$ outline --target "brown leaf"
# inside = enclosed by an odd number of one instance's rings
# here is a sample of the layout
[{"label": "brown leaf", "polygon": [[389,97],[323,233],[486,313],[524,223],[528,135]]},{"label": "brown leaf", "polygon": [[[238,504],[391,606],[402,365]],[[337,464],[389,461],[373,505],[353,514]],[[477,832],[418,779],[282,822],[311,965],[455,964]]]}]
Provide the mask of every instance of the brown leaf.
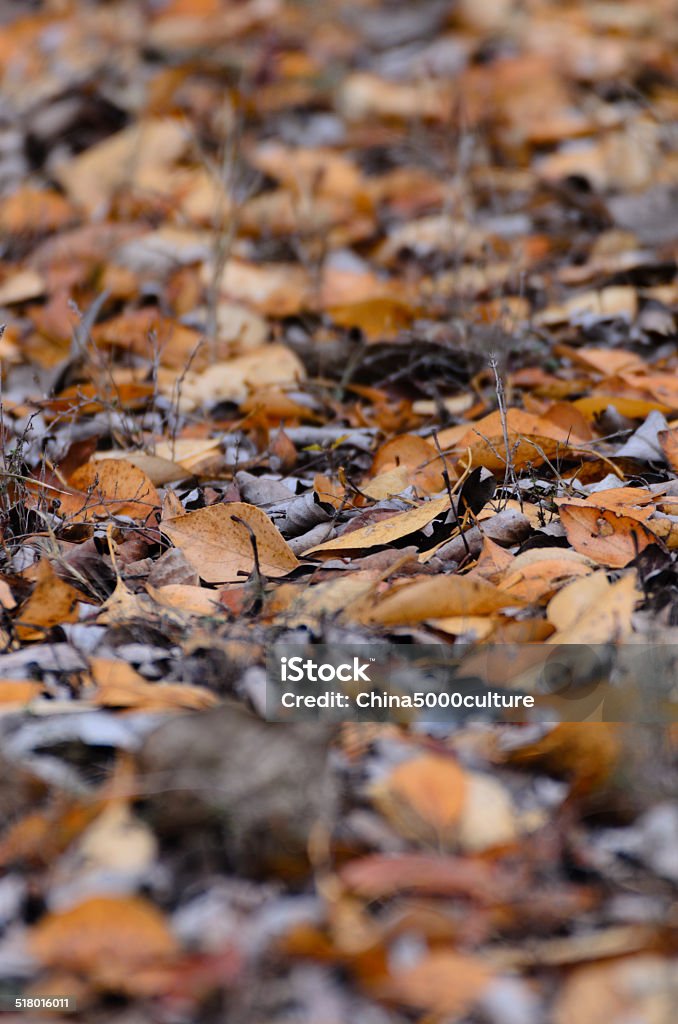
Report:
[{"label": "brown leaf", "polygon": [[449,896],[466,895],[481,902],[487,902],[502,898],[504,888],[492,864],[477,860],[419,853],[393,855],[375,854],[350,861],[342,867],[339,873],[340,880],[351,892],[370,900],[387,898],[399,892],[411,892],[424,895]]},{"label": "brown leaf", "polygon": [[492,978],[492,969],[479,958],[443,949],[426,953],[415,966],[403,969],[383,987],[383,991],[386,996],[397,1003],[412,1009],[423,1010],[436,1015],[442,1015],[446,1018],[459,1019],[469,1010],[485,990]]},{"label": "brown leaf", "polygon": [[265,575],[275,577],[285,576],[298,566],[299,562],[287,543],[263,511],[254,506],[239,502],[214,505],[183,515],[163,520],[161,530],[184,555],[205,582],[240,582],[251,573],[254,563],[252,544],[249,532],[242,523],[236,522],[234,516],[244,520],[255,533],[261,570]]},{"label": "brown leaf", "polygon": [[620,740],[620,726],[614,723],[594,722],[559,723],[538,741],[513,750],[508,758],[509,763],[528,768],[536,768],[571,780],[577,792],[590,792],[599,788],[607,781],[619,762],[622,751]]},{"label": "brown leaf", "polygon": [[666,460],[670,467],[674,472],[678,472],[678,428],[659,432],[657,436]]},{"label": "brown leaf", "polygon": [[652,1022],[670,1021],[675,1012],[676,998],[675,987],[676,961],[652,954],[638,955],[581,966],[567,977],[556,999],[553,1015],[554,1024],[597,1024],[601,1019],[616,1024],[625,1021]]},{"label": "brown leaf", "polygon": [[448,845],[453,841],[454,829],[462,812],[466,785],[464,773],[452,759],[434,755],[423,755],[404,762],[396,767],[385,780],[372,787],[371,794],[374,803],[400,833],[408,838],[436,845]]},{"label": "brown leaf", "polygon": [[97,896],[87,899],[67,910],[54,912],[45,916],[30,931],[28,941],[31,952],[44,966],[81,973],[91,977],[106,987],[124,990],[126,977],[130,972],[166,962],[177,954],[178,946],[165,918],[157,908],[147,900],[136,897]]},{"label": "brown leaf", "polygon": [[63,509],[74,509],[71,513],[75,521],[85,521],[117,515],[125,515],[135,519],[146,519],[153,509],[160,506],[160,499],[155,488],[146,474],[140,469],[123,459],[104,459],[99,461],[90,461],[79,468],[70,478],[70,486],[84,494],[72,496],[67,503],[62,501]]},{"label": "brown leaf", "polygon": [[594,506],[570,504],[560,505],[560,517],[569,541],[573,548],[599,564],[614,568],[624,567],[649,545],[657,542],[657,537],[649,528],[635,518],[612,510],[598,508]]},{"label": "brown leaf", "polygon": [[30,596],[19,611],[16,627],[17,636],[23,641],[40,640],[45,638],[45,631],[56,625],[78,621],[78,603],[87,599],[83,593],[64,581],[56,575],[48,559],[42,558],[36,570],[36,584]]},{"label": "brown leaf", "polygon": [[558,629],[546,642],[550,644],[600,644],[619,640],[631,631],[631,616],[642,595],[636,571],[629,571],[622,578],[610,585],[605,574],[601,571],[571,582],[552,598],[547,610],[547,617]]}]

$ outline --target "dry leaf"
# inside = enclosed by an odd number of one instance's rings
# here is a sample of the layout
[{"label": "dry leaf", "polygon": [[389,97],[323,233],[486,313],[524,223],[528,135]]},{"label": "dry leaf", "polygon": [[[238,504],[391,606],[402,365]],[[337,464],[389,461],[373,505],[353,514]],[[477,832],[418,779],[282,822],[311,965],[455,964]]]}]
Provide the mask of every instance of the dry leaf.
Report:
[{"label": "dry leaf", "polygon": [[516,811],[509,792],[501,783],[489,775],[476,772],[466,772],[465,796],[457,830],[457,841],[459,846],[465,853],[474,854],[513,843],[517,837]]},{"label": "dry leaf", "polygon": [[28,943],[31,952],[44,966],[81,973],[107,985],[124,987],[127,973],[167,961],[176,955],[178,947],[165,918],[155,906],[146,900],[136,897],[97,896],[86,900],[67,910],[47,914],[29,932]]},{"label": "dry leaf", "polygon": [[[552,599],[547,612],[550,621],[557,626],[557,632],[545,640],[549,644],[600,644],[618,640],[631,632],[631,616],[642,595],[636,572],[629,572],[613,584],[605,586],[603,582],[604,573],[596,573],[571,583]],[[551,612],[551,604],[556,604]]]},{"label": "dry leaf", "polygon": [[45,688],[42,683],[29,681],[6,679],[0,679],[0,704],[4,712],[26,704],[45,693]]},{"label": "dry leaf", "polygon": [[674,472],[678,472],[678,427],[673,429],[659,432],[657,437],[665,456],[667,463]]},{"label": "dry leaf", "polygon": [[578,793],[591,792],[603,786],[617,766],[622,753],[619,725],[613,723],[595,722],[559,723],[538,741],[513,750],[508,757],[509,763],[523,767],[536,768],[571,780]]},{"label": "dry leaf", "polygon": [[624,1024],[637,1021],[641,1024],[668,1024],[674,1014],[678,993],[675,981],[678,964],[664,957],[650,953],[581,966],[567,978],[556,999],[553,1018],[554,1024],[597,1024],[601,1019],[613,1024]]},{"label": "dry leaf", "polygon": [[464,773],[453,760],[435,755],[423,755],[399,764],[385,780],[372,787],[371,794],[374,803],[400,833],[408,838],[437,846],[454,844],[455,830],[461,813],[466,793],[466,782]]},{"label": "dry leaf", "polygon": [[23,641],[44,640],[47,631],[58,624],[78,621],[78,603],[88,600],[83,593],[61,579],[56,575],[48,559],[43,557],[39,563],[35,572],[36,584],[30,596],[20,609],[17,616],[16,631],[18,637]]},{"label": "dry leaf", "polygon": [[290,629],[302,625],[313,626],[329,618],[353,617],[372,592],[376,584],[369,573],[356,572],[347,577],[332,580],[306,587],[298,595],[295,587],[295,596],[288,606],[277,612],[276,621]]},{"label": "dry leaf", "polygon": [[149,683],[126,662],[112,659],[92,658],[90,662],[90,671],[96,690],[92,699],[95,704],[105,707],[138,708],[147,711],[165,711],[187,709],[202,709],[214,706],[218,703],[218,698],[206,688],[184,684],[159,683]]},{"label": "dry leaf", "polygon": [[406,468],[409,472],[409,483],[425,494],[441,492],[446,486],[441,469],[442,463],[434,446],[427,440],[417,435],[406,434],[392,439],[381,446],[375,454],[371,472],[373,477],[394,468]]},{"label": "dry leaf", "polygon": [[[551,460],[571,456],[579,439],[573,436],[572,432],[545,418],[516,409],[508,409],[506,419],[510,460],[516,469],[522,469],[529,465],[540,466],[546,459]],[[444,431],[439,434],[438,440],[444,451],[449,447],[460,456],[460,461],[466,465],[467,459],[466,453],[469,449],[473,466],[481,465],[494,472],[504,472],[507,461],[507,447],[500,413],[495,411],[469,427],[460,438],[457,428],[451,428],[454,434]]]},{"label": "dry leaf", "polygon": [[54,172],[75,203],[85,207],[90,214],[102,211],[110,201],[115,191],[123,185],[133,183],[155,188],[161,183],[159,172],[177,160],[188,145],[188,136],[180,120],[150,119],[130,126],[87,149],[77,157],[63,162]]},{"label": "dry leaf", "polygon": [[62,506],[69,511],[75,521],[86,521],[113,516],[128,516],[134,519],[146,519],[152,511],[160,506],[160,498],[150,479],[143,471],[125,460],[112,458],[88,462],[75,471],[69,481],[70,486],[82,494],[71,496],[68,505],[62,500]]},{"label": "dry leaf", "polygon": [[440,949],[425,954],[416,965],[400,970],[397,976],[384,987],[384,993],[390,999],[401,1005],[449,1019],[461,1019],[472,1007],[487,987],[492,977],[492,970],[479,958]]},{"label": "dry leaf", "polygon": [[211,506],[161,521],[161,530],[183,554],[206,583],[240,582],[251,573],[254,566],[252,542],[249,532],[234,516],[247,523],[255,534],[261,570],[265,575],[275,577],[285,576],[300,564],[287,543],[263,511],[254,506],[238,502]]},{"label": "dry leaf", "polygon": [[147,584],[146,591],[153,601],[161,606],[190,615],[207,616],[212,616],[217,613],[219,606],[219,598],[217,593],[205,588],[188,584],[171,584],[157,587]]},{"label": "dry leaf", "polygon": [[186,372],[182,385],[180,399],[181,408],[186,411],[206,403],[226,400],[243,401],[251,391],[256,392],[268,385],[277,384],[289,384],[305,380],[306,375],[303,365],[295,354],[284,345],[272,344],[256,348],[225,362],[218,362],[200,373]]},{"label": "dry leaf", "polygon": [[0,306],[8,306],[39,298],[44,294],[46,287],[46,281],[38,271],[31,269],[25,269],[14,273],[0,282]]},{"label": "dry leaf", "polygon": [[635,518],[615,511],[596,507],[569,503],[560,506],[560,517],[569,541],[573,548],[591,559],[598,564],[614,568],[623,568],[649,545],[659,542],[656,535],[647,527]]},{"label": "dry leaf", "polygon": [[[573,578],[585,576],[593,571],[589,560],[576,560],[566,557],[560,557],[561,552],[558,548],[558,556],[544,557],[543,550],[535,549],[534,553],[540,552],[540,558],[517,568],[512,565],[511,570],[499,584],[499,589],[527,603],[535,603],[549,600],[556,591]],[[566,549],[563,553],[567,557]]]},{"label": "dry leaf", "polygon": [[394,588],[376,603],[374,607],[364,616],[365,621],[386,625],[409,624],[452,616],[465,616],[488,615],[510,606],[520,606],[522,601],[479,579],[474,579],[467,576],[446,575],[442,576],[426,576],[419,580]]},{"label": "dry leaf", "polygon": [[323,552],[359,551],[365,548],[390,544],[394,541],[423,529],[435,518],[450,508],[450,497],[445,495],[423,504],[406,512],[399,513],[343,535],[337,538],[311,548],[304,553],[308,556]]}]

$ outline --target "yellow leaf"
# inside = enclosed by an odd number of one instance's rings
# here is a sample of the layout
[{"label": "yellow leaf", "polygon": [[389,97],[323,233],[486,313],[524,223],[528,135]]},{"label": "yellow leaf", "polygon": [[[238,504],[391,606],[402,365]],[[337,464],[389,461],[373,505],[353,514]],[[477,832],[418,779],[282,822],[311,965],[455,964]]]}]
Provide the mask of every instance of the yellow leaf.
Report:
[{"label": "yellow leaf", "polygon": [[521,599],[505,593],[485,581],[464,576],[445,575],[441,576],[425,576],[414,582],[396,587],[378,602],[364,618],[368,622],[386,625],[409,624],[452,616],[466,616],[489,615],[505,607],[523,604]]},{"label": "yellow leaf", "polygon": [[450,508],[449,496],[445,495],[425,503],[406,512],[399,513],[316,546],[309,549],[305,554],[310,555],[322,552],[349,551],[390,544],[394,541],[420,530],[438,516]]},{"label": "yellow leaf", "polygon": [[[549,644],[599,644],[617,640],[631,632],[631,616],[642,595],[635,572],[629,572],[613,584],[603,585],[604,573],[596,573],[571,583],[552,599],[547,610],[548,619],[557,627],[557,632],[545,641]],[[579,615],[575,608],[579,605]]]}]

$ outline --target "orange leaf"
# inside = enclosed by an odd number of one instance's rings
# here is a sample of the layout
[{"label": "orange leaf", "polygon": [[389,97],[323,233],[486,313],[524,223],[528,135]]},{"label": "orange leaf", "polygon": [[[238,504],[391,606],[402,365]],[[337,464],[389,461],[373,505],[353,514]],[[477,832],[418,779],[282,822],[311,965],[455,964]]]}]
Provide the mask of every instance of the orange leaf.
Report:
[{"label": "orange leaf", "polygon": [[56,625],[78,621],[78,603],[87,600],[84,594],[57,577],[49,561],[43,557],[38,565],[36,573],[37,581],[33,591],[28,599],[19,611],[16,629],[17,635],[23,641],[44,639],[45,631]]},{"label": "orange leaf", "polygon": [[376,452],[371,470],[371,476],[375,477],[384,472],[397,467],[403,467],[410,470],[408,482],[424,493],[436,493],[444,489],[445,484],[441,470],[441,461],[433,445],[427,440],[417,435],[406,434],[394,438],[381,446]]},{"label": "orange leaf", "polygon": [[381,599],[366,617],[367,621],[385,625],[410,624],[441,617],[487,615],[497,611],[504,607],[523,604],[521,599],[502,592],[492,585],[482,580],[463,576],[444,575],[440,576],[425,576],[419,580],[394,588]]},{"label": "orange leaf", "polygon": [[130,971],[165,961],[175,955],[178,947],[165,918],[155,906],[144,899],[133,897],[98,896],[87,899],[68,910],[47,914],[29,933],[29,946],[32,953],[41,963],[49,967],[77,972],[113,983],[114,987],[124,984],[126,976]]},{"label": "orange leaf", "polygon": [[161,505],[158,493],[148,477],[143,471],[125,460],[112,458],[89,462],[80,467],[71,477],[69,482],[71,487],[86,494],[63,498],[62,507],[69,511],[73,506],[73,516],[76,521],[85,521],[117,515],[125,515],[135,519],[145,519],[153,509]]},{"label": "orange leaf", "polygon": [[261,569],[264,574],[273,577],[285,576],[300,564],[290,547],[265,513],[255,506],[239,502],[218,504],[164,520],[161,525],[162,532],[179,548],[205,582],[240,582],[253,570],[254,560],[251,536],[246,527],[234,517],[247,523],[255,536]]},{"label": "orange leaf", "polygon": [[589,575],[592,571],[591,565],[580,561],[574,561],[565,557],[545,557],[538,561],[522,566],[509,574],[500,585],[500,589],[529,603],[545,602],[561,587],[572,578]]},{"label": "orange leaf", "polygon": [[398,1003],[411,1008],[427,1011],[436,1015],[442,1015],[447,1019],[461,1019],[486,988],[492,977],[492,970],[478,958],[460,954],[448,950],[440,949],[428,953],[414,966],[399,971],[397,976],[387,984],[385,994]]},{"label": "orange leaf", "polygon": [[[564,428],[546,418],[516,409],[508,409],[506,417],[506,423],[511,461],[516,468],[523,468],[529,464],[539,465],[547,459],[572,455],[572,442],[576,441],[570,428]],[[469,426],[460,438],[457,426],[440,433],[439,442],[443,448],[449,443],[464,461],[467,448],[471,450],[472,466],[481,465],[492,471],[504,471],[507,460],[506,441],[500,413],[496,411]]]},{"label": "orange leaf", "polygon": [[149,683],[126,662],[118,660],[99,658],[92,658],[90,662],[90,671],[96,687],[94,703],[104,707],[139,708],[148,711],[166,711],[186,709],[202,709],[213,706],[218,703],[218,698],[204,687],[182,684],[160,683]]},{"label": "orange leaf", "polygon": [[657,536],[642,523],[631,516],[610,510],[570,504],[560,506],[560,517],[569,541],[573,548],[599,564],[615,568],[624,567],[649,545],[658,542]]},{"label": "orange leaf", "polygon": [[452,842],[454,835],[454,828],[462,812],[466,786],[464,773],[455,762],[448,758],[434,755],[423,755],[398,765],[384,781],[373,787],[372,797],[376,805],[401,834],[409,838],[438,845]]}]

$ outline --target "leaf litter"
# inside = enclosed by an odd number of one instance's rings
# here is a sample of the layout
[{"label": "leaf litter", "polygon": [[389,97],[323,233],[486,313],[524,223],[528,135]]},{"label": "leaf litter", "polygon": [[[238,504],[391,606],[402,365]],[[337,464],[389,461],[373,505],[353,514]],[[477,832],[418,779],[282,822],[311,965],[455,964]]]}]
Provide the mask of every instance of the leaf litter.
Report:
[{"label": "leaf litter", "polygon": [[175,0],[149,5],[65,0],[5,12],[0,37],[4,105],[0,127],[0,368],[1,372],[0,567],[0,989],[33,997],[71,993],[88,1019],[124,1024],[140,1020],[402,1022],[413,1020],[522,1024],[669,1020],[676,1001],[676,729],[589,721],[538,727],[357,723],[340,727],[265,722],[265,657],[273,641],[426,644],[469,653],[490,680],[509,686],[515,667],[485,645],[510,644],[528,675],[538,646],[672,643],[678,617],[678,435],[675,136],[676,62],[671,4],[471,2],[296,4],[282,0]]}]

